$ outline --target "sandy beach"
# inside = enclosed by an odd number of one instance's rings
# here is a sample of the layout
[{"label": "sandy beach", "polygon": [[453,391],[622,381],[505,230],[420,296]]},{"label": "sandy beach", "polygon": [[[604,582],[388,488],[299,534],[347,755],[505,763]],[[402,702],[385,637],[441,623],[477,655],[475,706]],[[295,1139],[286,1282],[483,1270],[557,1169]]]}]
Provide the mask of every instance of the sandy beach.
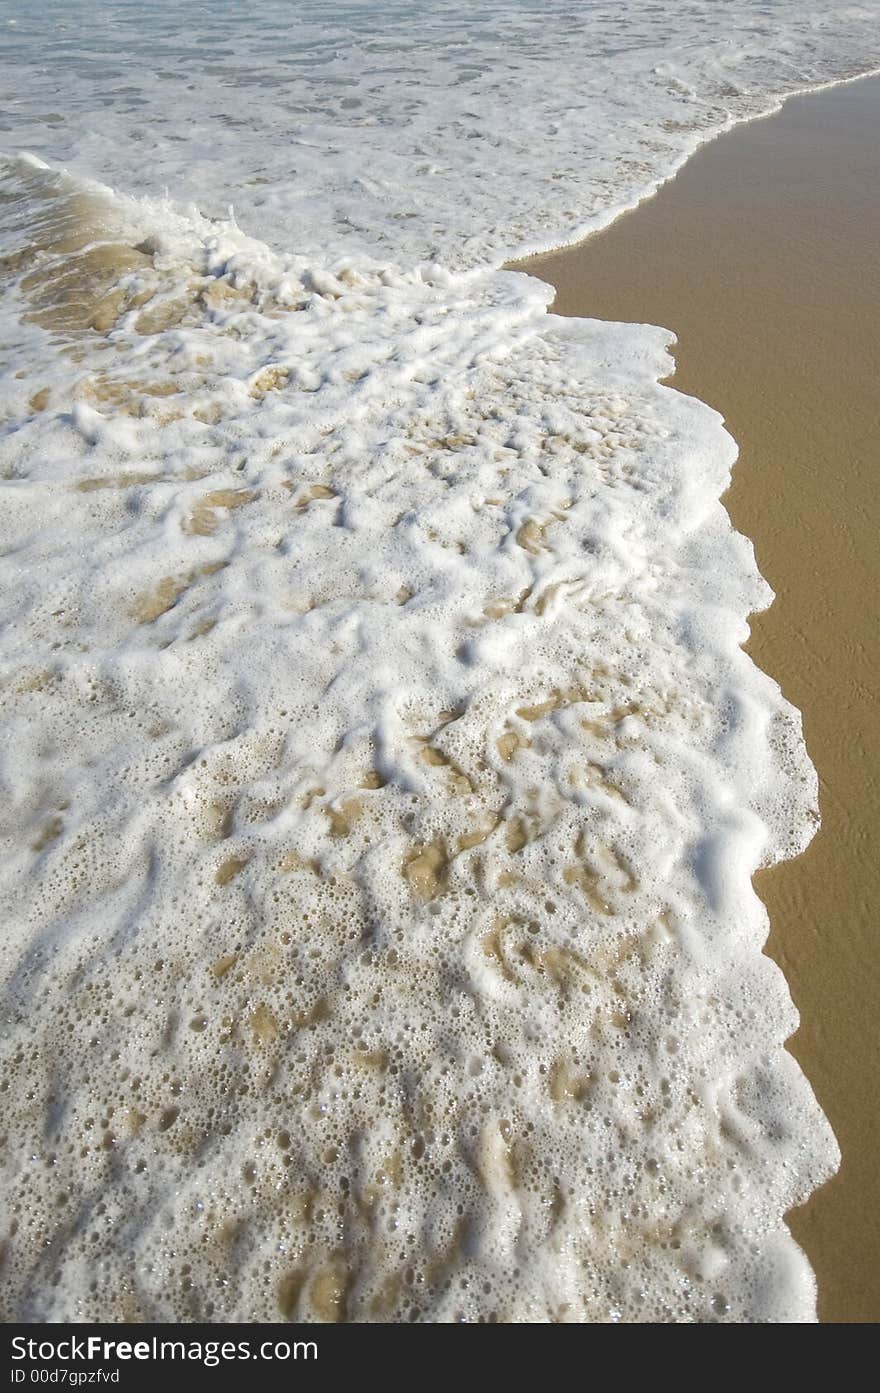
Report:
[{"label": "sandy beach", "polygon": [[520,264],[557,287],[555,313],[667,325],[677,334],[675,387],[717,407],[741,448],[726,504],[736,527],[753,540],[760,569],[778,595],[770,611],[754,617],[748,651],[802,712],[806,743],[820,776],[822,827],[805,856],[755,878],[773,922],[768,951],[783,968],[802,1019],[791,1045],[833,1126],[843,1153],[842,1169],[788,1223],[818,1275],[820,1320],[843,1323],[880,1318],[880,1129],[875,1102],[880,1055],[876,1025],[880,1004],[875,921],[880,889],[880,728],[877,721],[876,647],[880,566],[876,542],[880,510],[875,479],[880,271],[876,232],[880,210],[880,78],[790,99],[779,114],[738,128],[704,148],[654,197],[582,246]]},{"label": "sandy beach", "polygon": [[220,27],[209,9],[149,4],[67,2],[19,9],[5,26],[0,81],[14,96],[0,124],[0,1067],[4,1140],[0,1171],[0,1319],[51,1323],[806,1323],[877,1318],[876,974],[870,920],[877,895],[876,512],[877,125],[880,65],[880,0],[826,8],[814,0],[634,0],[626,6],[519,5],[303,6],[272,0]]}]

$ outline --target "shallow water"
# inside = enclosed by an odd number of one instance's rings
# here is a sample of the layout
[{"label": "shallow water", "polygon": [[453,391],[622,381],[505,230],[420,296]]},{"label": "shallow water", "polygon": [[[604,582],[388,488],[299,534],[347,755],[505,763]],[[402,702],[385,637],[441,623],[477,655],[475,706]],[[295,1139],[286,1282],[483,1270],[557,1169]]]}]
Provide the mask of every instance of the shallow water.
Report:
[{"label": "shallow water", "polygon": [[[98,36],[18,17],[11,57],[34,68],[10,116],[10,139],[42,154],[5,159],[0,217],[7,325],[3,379],[2,746],[7,1171],[6,1310],[33,1317],[591,1320],[812,1319],[814,1282],[781,1217],[834,1169],[837,1148],[810,1090],[782,1043],[797,1023],[782,975],[760,951],[768,930],[751,872],[805,846],[816,824],[816,784],[793,709],[739,648],[770,592],[719,503],[737,449],[714,411],[657,383],[670,369],[666,331],[546,316],[547,287],[496,267],[503,255],[606,219],[733,118],[769,108],[786,88],[866,67],[863,6],[830,24],[797,5],[774,6],[774,64],[757,6],[721,44],[706,29],[711,6],[638,11],[617,43],[615,9],[562,10],[554,37],[543,10],[500,6],[462,37],[455,6],[415,39],[401,12],[347,11],[332,34],[288,33],[272,6],[209,70],[176,10],[118,5]],[[514,43],[526,73],[516,91],[520,136],[501,120],[499,59]],[[587,111],[569,102],[591,43],[603,57]],[[333,85],[360,94],[369,80],[370,119],[357,126]],[[459,43],[477,64],[454,97],[449,65]],[[231,188],[238,221],[184,207],[190,197],[214,214]],[[411,164],[444,151],[443,184]],[[556,91],[561,33],[579,37]],[[481,155],[467,123],[495,120]],[[297,101],[296,137],[277,114]],[[545,150],[560,155],[551,198]]]}]

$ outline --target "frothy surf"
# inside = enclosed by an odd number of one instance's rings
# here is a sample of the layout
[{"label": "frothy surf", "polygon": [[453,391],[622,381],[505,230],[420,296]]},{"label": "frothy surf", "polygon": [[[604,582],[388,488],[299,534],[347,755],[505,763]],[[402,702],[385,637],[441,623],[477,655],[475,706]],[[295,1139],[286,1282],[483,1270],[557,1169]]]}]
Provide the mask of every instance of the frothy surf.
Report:
[{"label": "frothy surf", "polygon": [[[0,190],[0,270],[7,307],[0,472],[3,487],[0,882],[4,903],[4,1188],[12,1221],[2,1268],[6,1312],[41,1319],[812,1320],[813,1277],[782,1220],[837,1164],[835,1141],[784,1042],[797,1022],[781,973],[761,952],[768,926],[750,874],[804,847],[816,822],[816,784],[795,713],[741,650],[749,614],[772,598],[720,503],[736,449],[713,410],[659,383],[671,368],[665,331],[548,316],[547,286],[488,264],[466,271],[359,247],[328,218],[317,179],[295,254],[270,241],[156,196],[135,197],[31,155],[5,159]],[[812,79],[839,76],[847,47],[817,18],[801,59]],[[470,225],[466,255],[512,239],[506,222],[493,243],[477,201],[451,209],[451,238]],[[865,7],[849,9],[839,34],[862,23]],[[85,99],[70,77],[70,111]]]}]

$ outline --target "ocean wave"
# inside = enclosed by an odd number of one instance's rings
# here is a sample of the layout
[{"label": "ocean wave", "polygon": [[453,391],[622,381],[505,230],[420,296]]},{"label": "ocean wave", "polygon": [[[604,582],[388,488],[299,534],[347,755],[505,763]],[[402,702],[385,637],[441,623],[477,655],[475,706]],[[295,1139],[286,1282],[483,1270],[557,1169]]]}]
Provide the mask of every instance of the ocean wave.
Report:
[{"label": "ocean wave", "polygon": [[[782,1218],[834,1170],[837,1145],[785,1043],[797,1021],[781,972],[762,952],[768,921],[750,883],[755,868],[803,849],[818,821],[816,784],[795,712],[742,651],[750,614],[773,598],[720,503],[737,450],[714,410],[671,389],[667,331],[548,315],[549,287],[491,264],[510,229],[504,198],[491,236],[476,203],[450,206],[449,247],[468,222],[470,271],[424,259],[426,224],[385,258],[382,238],[342,235],[320,192],[284,249],[276,232],[290,216],[274,167],[267,237],[253,235],[259,215],[213,218],[153,191],[135,197],[34,155],[4,159],[0,173],[0,274],[4,284],[0,701],[0,891],[4,900],[5,1194],[13,1223],[3,1269],[6,1311],[36,1319],[812,1320],[814,1281]],[[155,25],[149,40],[161,52],[182,38]],[[373,60],[400,73],[403,57],[373,48]],[[148,98],[139,120],[163,143]],[[435,61],[421,38],[405,61]],[[169,51],[172,76],[192,57]]]}]

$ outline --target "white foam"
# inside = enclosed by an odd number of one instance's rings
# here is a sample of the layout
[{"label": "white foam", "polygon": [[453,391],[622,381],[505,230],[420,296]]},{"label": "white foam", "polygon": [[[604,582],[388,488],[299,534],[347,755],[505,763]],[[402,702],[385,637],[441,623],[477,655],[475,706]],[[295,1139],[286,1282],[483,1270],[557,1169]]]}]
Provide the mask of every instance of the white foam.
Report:
[{"label": "white foam", "polygon": [[[193,167],[207,129],[227,187],[249,162],[263,192],[234,200],[260,238],[158,198],[129,196],[38,159],[5,161],[2,185],[8,316],[2,398],[0,877],[4,906],[6,1197],[13,1224],[4,1271],[6,1310],[33,1318],[810,1320],[814,1280],[782,1220],[836,1165],[836,1143],[784,1042],[797,1022],[782,976],[762,951],[767,917],[750,886],[753,869],[805,846],[816,820],[816,785],[795,713],[741,650],[748,614],[772,598],[719,502],[737,451],[715,411],[669,389],[666,331],[547,316],[547,286],[491,267],[511,245],[603,217],[716,124],[769,103],[787,83],[850,72],[864,6],[829,24],[800,5],[775,9],[775,87],[751,7],[723,51],[699,25],[712,8],[688,6],[686,18],[634,7],[616,54],[614,11],[584,10],[579,42],[600,44],[605,75],[591,98],[597,152],[573,158],[584,111],[560,114],[564,197],[530,163],[551,100],[562,107],[585,71],[567,30],[517,6],[468,36],[467,104],[496,121],[496,180],[453,139],[456,47],[388,12],[392,56],[364,37],[355,8],[322,71],[371,104],[371,122],[346,130],[337,155],[303,155],[291,237],[290,143],[255,150],[253,121],[274,123],[294,93],[315,119],[318,70],[281,74],[276,10],[265,7],[216,80],[238,82],[240,127],[218,127],[208,70],[185,96],[196,37],[162,8],[138,7],[144,46],[115,9],[88,65],[76,38],[24,87],[15,132],[119,183],[139,126],[158,153],[146,179],[201,197],[212,166]],[[684,131],[663,130],[671,74],[686,67],[693,80],[737,68],[741,91],[721,112],[715,87],[687,97],[699,116]],[[433,131],[453,166],[443,220],[406,159],[390,179],[391,153]],[[516,35],[525,77],[513,95],[530,139],[503,146],[506,92],[496,59]],[[72,133],[30,138],[50,82]],[[402,189],[420,199],[419,217],[380,232],[377,208],[403,210]],[[445,260],[471,261],[468,273],[424,262],[437,217]],[[316,62],[315,34],[302,29],[281,58]],[[510,198],[503,153],[536,179]],[[105,120],[88,135],[83,114],[106,95]],[[663,42],[669,68],[656,92],[648,80]],[[147,50],[169,76],[134,71]]]},{"label": "white foam", "polygon": [[205,6],[174,10],[160,0],[102,4],[100,26],[82,0],[56,0],[37,9],[26,4],[0,55],[0,76],[10,99],[0,130],[2,148],[35,150],[119,188],[190,199],[211,216],[225,216],[233,204],[240,221],[280,250],[321,257],[364,252],[405,265],[434,258],[454,267],[501,263],[516,254],[578,239],[648,193],[703,141],[738,120],[771,112],[786,93],[863,73],[879,63],[876,2],[826,6],[811,0],[732,0],[720,25],[716,0],[661,4],[640,0],[626,4],[489,0],[476,10],[466,0],[340,5],[334,0],[267,0],[236,21]]}]

